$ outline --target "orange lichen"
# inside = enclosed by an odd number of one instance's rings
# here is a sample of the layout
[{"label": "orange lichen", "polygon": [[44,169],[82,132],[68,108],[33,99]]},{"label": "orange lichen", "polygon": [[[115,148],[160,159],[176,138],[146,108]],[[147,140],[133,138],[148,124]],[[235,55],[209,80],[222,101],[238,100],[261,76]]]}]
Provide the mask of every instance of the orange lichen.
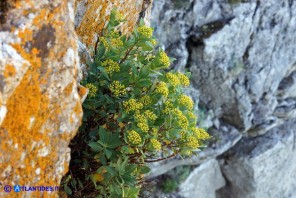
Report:
[{"label": "orange lichen", "polygon": [[[49,186],[58,186],[62,175],[67,169],[68,163],[65,159],[63,166],[57,164],[60,158],[66,157],[58,155],[61,153],[59,145],[63,143],[65,148],[67,144],[75,134],[75,127],[68,131],[59,131],[61,124],[70,121],[70,115],[65,114],[65,111],[73,112],[76,118],[81,118],[81,104],[79,99],[74,99],[72,92],[75,91],[76,81],[75,83],[76,68],[70,68],[63,63],[64,56],[69,46],[75,50],[76,47],[75,38],[71,33],[74,29],[70,24],[61,30],[60,26],[67,17],[62,16],[68,14],[67,0],[61,0],[59,5],[52,9],[50,3],[44,5],[42,10],[27,9],[36,15],[33,21],[33,25],[28,22],[23,30],[16,28],[12,30],[15,35],[17,31],[20,42],[10,44],[30,65],[26,72],[22,77],[18,86],[5,103],[8,111],[4,119],[0,128],[0,148],[5,154],[0,152],[1,163],[0,168],[0,174],[11,165],[12,169],[7,175],[0,175],[0,181],[11,185],[16,183],[20,185]],[[36,39],[36,36],[44,26],[52,28],[55,39],[51,44],[50,48],[46,45],[34,45],[40,38],[43,42],[43,37]],[[66,69],[74,76],[72,81],[63,89],[57,86],[48,90],[50,85],[59,83],[62,71]],[[34,192],[33,197],[57,197],[57,194],[52,192]],[[15,76],[15,71],[13,65],[6,65],[4,69],[4,76]],[[32,1],[27,0],[25,1],[16,1],[18,8],[22,8],[22,4],[29,3],[33,9]],[[54,173],[58,167],[64,168],[63,173]],[[72,105],[70,102],[64,102],[63,99],[67,98],[71,100],[71,96],[74,100]],[[16,195],[10,192],[6,197],[13,197]],[[75,118],[75,123],[71,123],[78,129],[78,124]],[[41,170],[38,174],[36,172],[37,168]],[[51,78],[53,73],[55,73],[55,78]],[[58,94],[52,95],[53,90]]]},{"label": "orange lichen", "polygon": [[[86,5],[86,12],[80,24],[77,28],[76,31],[79,36],[83,42],[89,46],[94,46],[96,41],[94,40],[97,33],[99,35],[102,30],[106,25],[109,19],[110,13],[113,8],[117,8],[119,13],[120,12],[124,13],[125,18],[129,21],[123,25],[122,30],[123,32],[127,32],[131,31],[134,27],[138,19],[140,12],[142,8],[142,1],[136,1],[130,0],[124,1],[120,0],[116,0],[111,3],[108,1],[99,0],[95,1],[89,0]],[[76,7],[77,5],[79,3],[76,3]]]},{"label": "orange lichen", "polygon": [[88,89],[82,86],[81,86],[79,87],[78,88],[78,93],[81,98],[82,98],[87,94],[88,90]]},{"label": "orange lichen", "polygon": [[16,70],[14,66],[10,64],[7,64],[4,69],[4,76],[5,78],[10,77],[11,77],[15,76],[16,72]]}]

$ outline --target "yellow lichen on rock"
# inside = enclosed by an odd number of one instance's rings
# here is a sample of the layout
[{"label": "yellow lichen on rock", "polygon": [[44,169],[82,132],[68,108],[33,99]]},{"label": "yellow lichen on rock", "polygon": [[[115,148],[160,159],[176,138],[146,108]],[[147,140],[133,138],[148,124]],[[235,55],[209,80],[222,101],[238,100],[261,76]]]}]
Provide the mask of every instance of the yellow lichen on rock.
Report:
[{"label": "yellow lichen on rock", "polygon": [[[68,144],[75,134],[80,124],[82,115],[81,97],[78,93],[76,80],[78,63],[77,42],[74,29],[74,20],[69,16],[74,15],[69,8],[74,7],[74,0],[55,0],[49,1],[41,0],[37,2],[27,0],[11,2],[5,18],[6,22],[0,29],[0,49],[4,49],[0,57],[0,122],[0,144],[0,186],[3,190],[3,185],[38,186],[58,186],[62,177],[67,171],[70,156]],[[45,191],[21,192],[17,195],[24,197],[57,197],[57,192]],[[15,197],[16,193],[7,193],[1,190],[0,197]],[[19,20],[20,26],[11,26],[11,20]],[[2,108],[7,110],[2,115]],[[61,27],[61,23],[66,25]]]},{"label": "yellow lichen on rock", "polygon": [[101,33],[102,29],[106,26],[112,9],[115,8],[121,13],[123,14],[124,18],[128,20],[128,22],[124,24],[122,28],[123,32],[127,32],[132,31],[139,17],[139,14],[142,10],[143,0],[136,1],[132,0],[115,0],[112,2],[104,0],[80,0],[76,2],[75,7],[76,11],[82,7],[85,7],[85,12],[80,20],[78,18],[79,23],[76,28],[76,31],[81,41],[89,47],[94,47],[97,37]]}]

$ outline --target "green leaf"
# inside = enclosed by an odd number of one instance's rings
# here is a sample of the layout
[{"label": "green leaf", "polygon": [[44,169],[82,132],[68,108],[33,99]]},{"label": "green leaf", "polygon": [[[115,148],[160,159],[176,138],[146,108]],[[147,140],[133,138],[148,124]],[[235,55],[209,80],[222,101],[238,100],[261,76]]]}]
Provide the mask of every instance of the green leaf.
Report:
[{"label": "green leaf", "polygon": [[127,165],[125,168],[125,173],[127,174],[131,174],[137,167],[137,165],[133,164],[129,164],[131,165]]},{"label": "green leaf", "polygon": [[131,186],[135,185],[136,181],[135,177],[129,174],[125,174],[121,176],[123,180],[127,185]]},{"label": "green leaf", "polygon": [[98,48],[97,53],[95,59],[96,57],[96,61],[102,60],[100,59],[104,56],[106,49],[103,43],[100,43],[99,46],[99,50]]},{"label": "green leaf", "polygon": [[97,142],[92,142],[87,145],[90,146],[94,151],[98,152],[102,150],[103,149],[99,143]]},{"label": "green leaf", "polygon": [[113,153],[111,150],[105,149],[104,148],[104,153],[109,160],[112,155]]},{"label": "green leaf", "polygon": [[114,168],[110,166],[106,166],[105,168],[108,174],[109,174],[113,177],[117,175],[117,173]]},{"label": "green leaf", "polygon": [[70,195],[72,195],[72,191],[70,187],[66,184],[65,183],[64,188],[65,192]]},{"label": "green leaf", "polygon": [[110,79],[104,67],[98,66],[97,68],[101,73],[104,77],[110,81]]},{"label": "green leaf", "polygon": [[139,194],[140,188],[131,187],[129,188],[124,188],[124,197],[133,198],[137,198]]},{"label": "green leaf", "polygon": [[121,134],[117,133],[114,133],[108,132],[104,129],[101,127],[100,126],[99,133],[100,141],[104,144],[106,148],[115,148],[121,145],[121,141],[119,135]]},{"label": "green leaf", "polygon": [[150,168],[147,166],[142,166],[140,169],[140,173],[142,174],[146,174],[150,172]]},{"label": "green leaf", "polygon": [[107,165],[107,161],[105,155],[100,155],[99,159],[100,163],[104,164],[102,165]]},{"label": "green leaf", "polygon": [[147,86],[151,85],[151,81],[148,79],[141,79],[141,80],[137,82],[137,85],[141,87],[149,87]]}]

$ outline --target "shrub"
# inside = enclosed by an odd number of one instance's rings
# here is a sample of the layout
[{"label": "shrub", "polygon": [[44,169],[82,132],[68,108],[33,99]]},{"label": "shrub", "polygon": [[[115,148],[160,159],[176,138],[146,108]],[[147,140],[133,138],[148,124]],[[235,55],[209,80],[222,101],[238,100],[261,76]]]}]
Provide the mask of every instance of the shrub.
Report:
[{"label": "shrub", "polygon": [[197,121],[193,108],[194,104],[190,97],[184,94],[184,87],[189,86],[189,73],[185,74],[177,72],[166,72],[162,69],[168,68],[172,61],[162,49],[155,50],[156,42],[152,35],[153,30],[140,22],[139,26],[129,35],[122,35],[117,26],[124,22],[113,10],[107,27],[99,39],[93,61],[89,66],[88,76],[81,83],[89,89],[89,93],[83,105],[84,115],[82,124],[76,137],[72,142],[72,156],[69,173],[64,177],[62,184],[66,192],[77,196],[120,197],[137,197],[145,174],[149,172],[148,163],[166,159],[180,154],[186,156],[190,155],[195,151],[204,146],[203,141],[210,137],[204,129],[196,127]]}]

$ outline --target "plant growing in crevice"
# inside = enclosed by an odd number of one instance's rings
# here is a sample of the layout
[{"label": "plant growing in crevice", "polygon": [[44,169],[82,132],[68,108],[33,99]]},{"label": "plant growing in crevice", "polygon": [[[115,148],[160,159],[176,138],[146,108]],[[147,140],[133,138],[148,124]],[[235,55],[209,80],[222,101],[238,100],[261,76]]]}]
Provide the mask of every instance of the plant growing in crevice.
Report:
[{"label": "plant growing in crevice", "polygon": [[194,104],[189,96],[184,95],[184,88],[189,86],[189,73],[185,74],[177,72],[166,72],[162,70],[168,68],[172,61],[162,49],[154,49],[157,43],[153,35],[153,29],[144,25],[142,20],[130,35],[123,35],[117,29],[118,25],[125,22],[117,11],[112,11],[108,25],[98,43],[93,62],[89,64],[88,76],[80,83],[89,89],[89,93],[83,105],[84,114],[82,124],[77,135],[72,141],[70,146],[72,150],[69,172],[64,178],[61,184],[66,192],[74,197],[126,197],[130,198],[137,197],[144,179],[144,174],[150,172],[147,163],[163,160],[178,155],[189,156],[197,150],[205,147],[204,143],[210,136],[204,129],[196,127],[197,119],[193,110]]}]

